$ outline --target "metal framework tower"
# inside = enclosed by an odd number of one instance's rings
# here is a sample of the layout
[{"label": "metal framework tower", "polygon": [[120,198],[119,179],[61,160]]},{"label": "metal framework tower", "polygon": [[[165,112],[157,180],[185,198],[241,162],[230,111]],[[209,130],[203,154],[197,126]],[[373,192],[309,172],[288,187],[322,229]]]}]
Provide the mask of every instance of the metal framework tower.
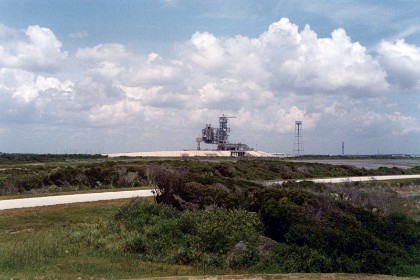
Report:
[{"label": "metal framework tower", "polygon": [[212,124],[206,124],[206,127],[202,131],[201,137],[196,138],[197,144],[197,150],[200,150],[200,142],[203,142],[207,144],[217,144],[217,150],[234,151],[248,151],[253,149],[242,143],[229,143],[228,139],[230,130],[228,126],[228,119],[233,117],[222,115],[219,119],[219,128],[215,128],[210,125]]},{"label": "metal framework tower", "polygon": [[230,128],[227,126],[228,118],[235,118],[233,117],[228,117],[224,115],[223,114],[220,118],[219,116],[219,128],[216,134],[217,139],[218,143],[223,145],[228,143],[228,133],[230,132]]},{"label": "metal framework tower", "polygon": [[295,156],[299,156],[302,154],[300,153],[304,151],[303,139],[302,128],[302,121],[295,121],[295,126],[294,145],[293,152]]}]

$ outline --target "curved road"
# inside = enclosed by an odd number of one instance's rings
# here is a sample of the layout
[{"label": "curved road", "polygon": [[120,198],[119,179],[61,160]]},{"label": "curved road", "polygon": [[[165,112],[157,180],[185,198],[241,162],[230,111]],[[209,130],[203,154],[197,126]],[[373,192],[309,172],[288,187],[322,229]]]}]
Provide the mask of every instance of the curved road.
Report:
[{"label": "curved road", "polygon": [[[153,196],[152,190],[148,189],[149,190],[139,190],[96,193],[82,194],[64,195],[28,198],[4,200],[0,200],[0,210],[31,207],[46,206],[52,205],[74,203],[119,199],[137,197],[148,197]],[[302,181],[312,181],[318,183],[334,183],[351,182],[362,181],[385,180],[394,180],[420,178],[420,174],[416,174],[412,175],[400,175],[378,176],[348,177],[332,178],[316,179],[312,178],[297,180],[292,180],[297,182]],[[281,184],[287,180],[279,180],[277,181],[265,181],[264,185],[268,186],[276,184]]]}]

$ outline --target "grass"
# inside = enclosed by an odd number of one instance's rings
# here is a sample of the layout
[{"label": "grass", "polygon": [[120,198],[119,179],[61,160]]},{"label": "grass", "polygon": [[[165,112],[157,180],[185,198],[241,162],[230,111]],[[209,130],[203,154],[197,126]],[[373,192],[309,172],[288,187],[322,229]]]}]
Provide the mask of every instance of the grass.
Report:
[{"label": "grass", "polygon": [[[110,219],[118,208],[128,199],[117,200],[33,208],[6,210],[0,212],[0,279],[128,279],[199,279],[259,279],[263,280],[278,279],[336,279],[351,280],[392,279],[411,279],[390,276],[342,274],[297,274],[267,275],[261,274],[247,275],[240,271],[220,270],[213,268],[207,270],[189,266],[142,262],[137,256],[122,252],[117,254],[101,249],[97,249],[86,245],[90,232],[95,231],[98,225]],[[203,276],[205,275],[220,275],[218,276]]]},{"label": "grass", "polygon": [[290,274],[253,274],[231,275],[205,276],[197,276],[163,277],[155,278],[157,277],[146,278],[142,278],[149,280],[164,280],[168,279],[181,280],[270,280],[287,279],[310,280],[320,280],[324,279],[337,280],[375,280],[379,279],[386,280],[396,280],[409,279],[413,280],[413,278],[407,278],[391,276],[382,275],[352,274],[335,273],[327,274],[320,274],[314,273],[310,274],[304,273],[292,273]]},{"label": "grass", "polygon": [[[202,269],[191,266],[144,262],[137,256],[121,250],[108,250],[103,247],[95,247],[95,242],[88,243],[93,238],[99,238],[102,243],[108,241],[97,232],[103,224],[110,220],[116,211],[127,199],[118,200],[18,209],[0,211],[0,279],[78,279],[118,279],[127,278],[136,279],[148,277],[152,279],[176,279],[212,279],[356,279],[411,279],[385,276],[334,274],[245,275],[241,275],[242,271],[230,271],[213,268]],[[170,167],[184,166],[199,175],[198,179],[205,181],[204,174],[210,173],[215,182],[226,182],[226,184],[242,184],[235,177],[247,180],[255,178],[268,179],[273,176],[279,176],[283,166],[280,162],[268,161],[239,160],[232,164],[232,160],[188,160],[184,161],[171,159],[162,163]],[[108,161],[115,161],[108,159],[73,160],[62,162],[50,162],[31,164],[20,164],[18,168],[38,175],[38,165],[45,165],[45,172],[49,172],[56,166],[72,166],[79,169],[96,164],[105,168]],[[315,168],[320,168],[319,174],[326,172],[331,176],[340,171],[338,167],[331,168],[331,172],[319,165],[284,164],[284,171],[287,176],[295,176],[293,168],[309,171],[318,172]],[[155,159],[129,159],[116,161],[115,168],[124,167],[128,165],[157,164]],[[122,188],[51,193],[50,195],[126,190]],[[1,199],[9,199],[40,196],[28,192],[20,195],[1,196]],[[8,170],[11,165],[4,164],[2,173],[6,174],[18,165]],[[213,175],[219,173],[226,172],[227,176]],[[225,275],[208,277],[202,275]],[[127,190],[142,189],[138,188],[127,188]],[[270,168],[270,176],[266,175]],[[230,164],[233,168],[227,168]]]},{"label": "grass", "polygon": [[74,204],[0,211],[0,279],[19,279],[23,278],[48,279],[74,279],[79,277],[93,279],[111,278],[113,279],[176,275],[189,275],[209,273],[223,273],[214,269],[207,271],[197,269],[193,267],[141,262],[136,256],[123,252],[117,255],[100,249],[96,250],[86,245],[85,239],[96,226],[111,218],[118,207],[128,200],[122,200]]}]

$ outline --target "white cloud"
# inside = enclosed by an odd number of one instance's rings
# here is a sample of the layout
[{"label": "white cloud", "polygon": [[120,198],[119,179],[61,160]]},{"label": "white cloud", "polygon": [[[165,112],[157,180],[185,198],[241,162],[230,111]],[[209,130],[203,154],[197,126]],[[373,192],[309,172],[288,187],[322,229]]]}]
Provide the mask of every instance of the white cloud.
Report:
[{"label": "white cloud", "polygon": [[140,109],[137,103],[123,100],[113,104],[98,105],[90,109],[89,116],[89,121],[96,125],[116,125],[126,123],[135,117],[134,116]]},{"label": "white cloud", "polygon": [[[315,129],[323,118],[342,109],[343,104],[360,106],[361,112],[354,115],[350,113],[356,121],[361,122],[358,116],[365,115],[364,123],[375,116],[371,122],[378,124],[381,118],[389,119],[385,114],[375,111],[373,116],[360,113],[369,105],[360,105],[357,100],[379,96],[388,91],[387,74],[375,58],[359,43],[353,42],[343,29],[337,29],[331,33],[331,37],[321,38],[307,25],[301,32],[298,27],[287,19],[283,19],[270,25],[267,31],[254,39],[243,36],[227,37],[219,37],[206,32],[193,34],[190,40],[177,46],[178,57],[168,60],[156,53],[143,54],[128,52],[124,46],[117,44],[110,44],[77,50],[76,58],[85,63],[86,78],[77,85],[79,91],[85,91],[82,100],[86,100],[89,105],[89,122],[113,125],[133,122],[136,116],[149,124],[154,123],[166,127],[169,122],[164,116],[176,113],[189,117],[191,111],[200,115],[190,121],[196,122],[205,119],[205,113],[216,116],[223,112],[229,112],[239,117],[234,123],[241,129],[247,128],[260,131],[293,132],[294,122],[298,118],[304,121],[306,130]],[[359,129],[368,129],[371,125],[364,125]]]},{"label": "white cloud", "polygon": [[[270,25],[267,30],[254,38],[244,36],[220,37],[207,32],[195,32],[188,41],[177,44],[174,57],[168,58],[154,52],[146,54],[120,44],[100,44],[92,47],[79,49],[67,59],[67,55],[51,30],[36,26],[28,28],[24,33],[0,25],[0,103],[5,109],[0,114],[2,120],[18,119],[26,123],[36,122],[71,125],[113,131],[119,140],[118,131],[133,131],[136,136],[153,141],[153,137],[166,137],[166,132],[175,133],[179,143],[193,143],[202,126],[209,122],[217,123],[217,117],[223,113],[238,117],[231,122],[235,130],[246,134],[249,139],[237,139],[244,142],[265,138],[268,143],[274,136],[293,134],[295,120],[303,120],[305,131],[324,136],[332,131],[342,131],[359,135],[374,134],[389,134],[393,137],[398,137],[398,131],[405,135],[419,134],[419,117],[405,112],[401,107],[391,107],[389,98],[401,88],[419,88],[419,47],[401,41],[391,42],[384,41],[377,49],[377,54],[372,54],[361,44],[353,41],[344,29],[333,30],[330,37],[321,38],[308,25],[302,29],[285,18]],[[44,71],[53,68],[62,70],[49,73]],[[334,132],[336,137],[342,137],[338,132]],[[62,63],[69,60],[72,64]],[[34,50],[32,55],[27,50]]]},{"label": "white cloud", "polygon": [[22,70],[2,68],[4,69],[0,69],[0,88],[2,89],[1,93],[4,98],[12,98],[19,102],[28,103],[36,99],[40,93],[52,90],[60,92],[64,94],[72,92],[74,84],[69,79],[63,82],[56,78],[52,77],[46,77]]},{"label": "white cloud", "polygon": [[130,57],[130,54],[123,45],[119,44],[101,44],[91,48],[81,48],[76,52],[75,57],[80,60],[89,63],[94,63],[106,61],[117,61],[121,62]]},{"label": "white cloud", "polygon": [[387,71],[387,80],[391,83],[404,89],[416,88],[420,87],[420,47],[408,44],[403,40],[398,40],[394,42],[382,41],[378,47],[378,52],[380,55],[379,60],[382,66]]},{"label": "white cloud", "polygon": [[20,31],[1,26],[0,27],[0,67],[23,69],[33,71],[53,71],[61,67],[68,54],[61,50],[62,45],[61,43],[50,29],[36,25],[30,26],[24,31]]},{"label": "white cloud", "polygon": [[420,132],[420,119],[413,116],[407,115],[405,115],[399,112],[395,112],[391,114],[386,114],[385,122],[389,121],[389,125],[394,136],[402,135],[406,135],[415,132]]},{"label": "white cloud", "polygon": [[302,93],[317,91],[337,92],[343,90],[357,92],[363,91],[368,95],[388,90],[388,85],[385,79],[386,74],[380,67],[377,61],[368,54],[366,48],[357,43],[353,43],[350,38],[343,29],[333,31],[330,38],[318,38],[316,33],[307,26],[300,33],[297,26],[293,24],[287,19],[283,19],[270,25],[269,29],[257,38],[252,39],[239,36],[231,38],[218,38],[208,33],[195,33],[190,40],[180,51],[183,60],[194,73],[196,78],[194,82],[204,83],[208,80],[221,77],[228,77],[242,81],[251,80],[263,87],[269,85],[273,91],[282,91],[286,88],[299,89]]},{"label": "white cloud", "polygon": [[301,39],[296,53],[282,64],[282,74],[288,76],[289,79],[294,81],[293,87],[298,88],[302,87],[310,90],[315,89],[319,91],[328,91],[351,90],[356,91],[363,90],[368,94],[374,92],[386,91],[388,86],[385,80],[385,73],[371,56],[367,54],[366,49],[358,43],[353,43],[344,30],[340,29],[333,31],[330,38],[317,38],[316,34],[307,25],[304,30],[299,34]]}]

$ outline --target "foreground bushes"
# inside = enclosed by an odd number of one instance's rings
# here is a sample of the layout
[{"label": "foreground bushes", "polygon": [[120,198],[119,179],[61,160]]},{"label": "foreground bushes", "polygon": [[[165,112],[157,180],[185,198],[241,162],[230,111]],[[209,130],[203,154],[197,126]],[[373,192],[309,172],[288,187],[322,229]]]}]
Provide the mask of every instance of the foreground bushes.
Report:
[{"label": "foreground bushes", "polygon": [[[227,209],[213,206],[206,209],[178,210],[169,205],[162,203],[156,204],[139,199],[134,199],[119,209],[116,214],[109,230],[119,243],[118,250],[138,255],[145,261],[193,265],[201,267],[232,268],[240,268],[248,271],[281,273],[298,272],[335,272],[395,274],[419,276],[420,224],[400,215],[394,215],[381,217],[360,209],[347,208],[342,205],[330,205],[325,207],[322,218],[309,215],[308,208],[314,207],[317,198],[307,194],[296,200],[290,198],[298,193],[273,190],[266,190],[259,193],[259,207],[254,211],[243,209]],[[111,241],[107,241],[100,246],[108,246]],[[269,198],[262,202],[261,197]]]},{"label": "foreground bushes", "polygon": [[281,186],[266,188],[244,179],[269,179],[276,175],[284,178],[291,177],[310,176],[318,171],[351,174],[368,171],[341,167],[328,168],[323,166],[267,161],[243,160],[236,163],[190,161],[124,163],[107,162],[102,164],[52,168],[42,167],[16,168],[0,172],[0,181],[3,185],[3,192],[18,192],[40,188],[69,188],[73,186],[82,186],[87,188],[114,187],[129,187],[147,184],[154,187],[157,204],[134,200],[120,208],[111,222],[85,231],[86,239],[78,239],[95,249],[100,247],[113,254],[134,255],[141,260],[164,263],[193,265],[197,267],[228,268],[262,272],[365,272],[420,276],[420,224],[404,216],[384,207],[393,197],[383,195],[383,188],[373,193],[370,185],[356,190],[355,185],[347,184],[342,187],[320,185],[309,182],[295,183],[286,183]]},{"label": "foreground bushes", "polygon": [[[315,192],[319,185],[307,182],[300,184],[292,183],[276,188],[239,188],[227,188],[216,184],[207,186],[194,182],[190,182],[180,173],[159,166],[149,177],[156,190],[156,201],[164,205],[156,206],[165,208],[169,205],[180,211],[181,215],[196,215],[209,212],[203,209],[221,207],[224,214],[240,210],[256,214],[263,227],[259,241],[255,243],[237,238],[232,243],[223,243],[224,249],[218,260],[224,260],[220,263],[205,263],[213,265],[230,264],[227,252],[234,250],[233,245],[240,249],[243,244],[256,244],[252,246],[245,246],[252,261],[247,261],[245,266],[249,269],[278,272],[334,272],[398,274],[409,274],[420,275],[418,268],[420,261],[418,255],[420,251],[420,223],[400,214],[392,213],[388,215],[383,212],[369,210],[377,208],[361,208],[346,196],[337,196],[321,191]],[[215,232],[229,226],[230,220],[225,222],[211,222],[217,225],[211,229]],[[206,250],[206,243],[198,243],[197,250]],[[171,227],[175,228],[184,222],[175,220]],[[221,234],[231,234],[238,237],[234,231],[222,231]],[[166,215],[157,215],[155,219],[165,219]],[[264,253],[257,250],[262,247],[266,248]],[[200,263],[200,257],[191,263]],[[178,244],[173,239],[168,244]],[[185,232],[177,236],[182,239]],[[145,214],[132,214],[140,217]]]},{"label": "foreground bushes", "polygon": [[221,267],[234,267],[254,264],[257,259],[257,251],[256,247],[259,242],[262,228],[258,215],[255,213],[240,209],[230,210],[219,208],[212,208],[208,210],[179,211],[167,205],[161,204],[152,204],[136,198],[118,210],[115,216],[115,220],[123,225],[125,229],[131,231],[130,237],[126,240],[124,247],[127,251],[141,254],[145,260],[183,264],[190,264]]}]

